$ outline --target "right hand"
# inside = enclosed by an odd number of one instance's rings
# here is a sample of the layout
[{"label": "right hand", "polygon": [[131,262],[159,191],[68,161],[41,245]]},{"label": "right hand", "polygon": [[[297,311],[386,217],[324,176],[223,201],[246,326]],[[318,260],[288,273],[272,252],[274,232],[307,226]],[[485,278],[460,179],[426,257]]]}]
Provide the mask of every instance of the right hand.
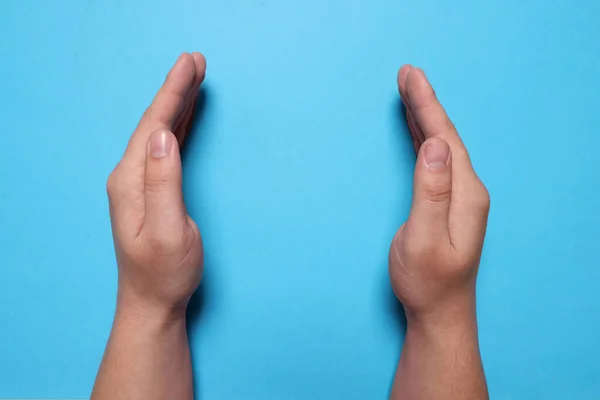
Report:
[{"label": "right hand", "polygon": [[128,315],[135,314],[159,318],[164,316],[182,318],[188,302],[201,280],[203,251],[200,234],[197,226],[187,213],[182,194],[182,169],[179,149],[190,129],[199,88],[205,76],[206,61],[200,53],[183,53],[174,65],[152,103],[145,112],[132,136],[121,160],[110,175],[107,185],[113,234],[119,272],[117,312]]},{"label": "right hand", "polygon": [[475,285],[486,229],[490,201],[488,192],[473,169],[467,151],[456,130],[437,98],[434,91],[422,70],[407,65],[401,68],[398,75],[398,84],[400,93],[407,110],[407,120],[418,157],[415,168],[413,200],[410,214],[405,224],[401,226],[392,243],[389,255],[389,271],[393,290],[404,306],[409,321],[437,322],[454,320],[459,314],[475,313]]}]

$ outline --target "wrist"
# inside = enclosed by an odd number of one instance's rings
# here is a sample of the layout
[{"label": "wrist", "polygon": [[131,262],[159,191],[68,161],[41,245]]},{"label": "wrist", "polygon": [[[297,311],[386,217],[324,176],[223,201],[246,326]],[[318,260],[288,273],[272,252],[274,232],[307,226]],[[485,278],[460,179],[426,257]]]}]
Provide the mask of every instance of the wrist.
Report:
[{"label": "wrist", "polygon": [[406,309],[407,325],[407,330],[418,331],[422,334],[434,334],[439,333],[448,334],[454,332],[463,332],[474,329],[476,331],[477,326],[475,293],[465,293],[460,295],[455,296],[451,299],[446,299],[437,303],[436,305],[416,310]]},{"label": "wrist", "polygon": [[156,325],[167,325],[181,322],[185,322],[186,307],[187,303],[183,305],[173,305],[162,302],[156,299],[140,296],[130,290],[119,288],[117,299],[117,305],[115,315],[115,319],[130,321],[138,323],[150,323]]}]

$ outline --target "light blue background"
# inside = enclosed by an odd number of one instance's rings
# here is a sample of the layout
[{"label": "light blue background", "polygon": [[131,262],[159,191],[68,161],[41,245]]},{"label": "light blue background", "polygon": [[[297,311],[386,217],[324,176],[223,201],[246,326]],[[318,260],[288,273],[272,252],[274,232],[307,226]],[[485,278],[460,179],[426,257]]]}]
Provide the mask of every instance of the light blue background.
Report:
[{"label": "light blue background", "polygon": [[120,157],[130,133],[180,51],[202,50],[208,60],[205,111],[184,158],[186,203],[205,236],[206,269],[201,308],[189,330],[199,399],[385,399],[403,339],[403,324],[387,280],[387,250],[394,232],[406,217],[410,204],[413,155],[406,127],[399,117],[395,78],[399,65],[409,62],[425,68],[471,152],[474,164],[492,194],[492,211],[479,281],[478,303],[481,349],[493,399],[600,399],[600,201],[600,111],[600,3],[594,0],[367,0],[37,1],[1,0],[0,15],[0,397],[88,397],[110,328],[115,299],[116,273],[104,181]]}]

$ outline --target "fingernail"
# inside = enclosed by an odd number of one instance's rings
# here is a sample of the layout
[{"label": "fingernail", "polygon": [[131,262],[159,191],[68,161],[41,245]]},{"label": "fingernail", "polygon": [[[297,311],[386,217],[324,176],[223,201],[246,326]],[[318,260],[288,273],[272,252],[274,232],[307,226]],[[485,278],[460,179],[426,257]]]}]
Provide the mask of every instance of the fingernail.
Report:
[{"label": "fingernail", "polygon": [[446,141],[442,140],[434,139],[426,142],[424,152],[425,158],[425,162],[430,169],[435,170],[439,170],[444,168],[448,165],[448,161],[450,153],[450,149]]},{"label": "fingernail", "polygon": [[170,133],[163,131],[156,131],[151,134],[149,141],[150,151],[150,155],[154,158],[158,159],[166,157],[171,149],[173,142],[173,137]]}]

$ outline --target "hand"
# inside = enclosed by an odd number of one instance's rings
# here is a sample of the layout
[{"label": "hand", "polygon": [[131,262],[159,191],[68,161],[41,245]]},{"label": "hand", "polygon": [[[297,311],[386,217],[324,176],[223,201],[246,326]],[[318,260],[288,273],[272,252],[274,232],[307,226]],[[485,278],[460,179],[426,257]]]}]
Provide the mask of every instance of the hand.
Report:
[{"label": "hand", "polygon": [[118,286],[118,310],[123,308],[132,309],[145,314],[167,315],[177,310],[183,316],[189,299],[199,284],[202,276],[203,254],[201,239],[198,227],[187,214],[182,194],[182,169],[179,149],[190,129],[200,84],[205,76],[206,60],[200,53],[183,53],[170,71],[165,81],[141,119],[129,142],[124,156],[110,175],[107,184],[114,241],[119,271]]},{"label": "hand", "polygon": [[435,93],[422,70],[407,65],[401,68],[398,75],[399,91],[407,110],[406,115],[415,148],[418,156],[415,168],[413,202],[408,220],[399,229],[393,240],[389,256],[389,271],[393,290],[404,306],[409,324],[414,320],[435,323],[452,320],[459,313],[474,312],[475,298],[475,283],[485,234],[490,200],[486,189],[473,170],[468,154],[455,128],[437,99]]}]

